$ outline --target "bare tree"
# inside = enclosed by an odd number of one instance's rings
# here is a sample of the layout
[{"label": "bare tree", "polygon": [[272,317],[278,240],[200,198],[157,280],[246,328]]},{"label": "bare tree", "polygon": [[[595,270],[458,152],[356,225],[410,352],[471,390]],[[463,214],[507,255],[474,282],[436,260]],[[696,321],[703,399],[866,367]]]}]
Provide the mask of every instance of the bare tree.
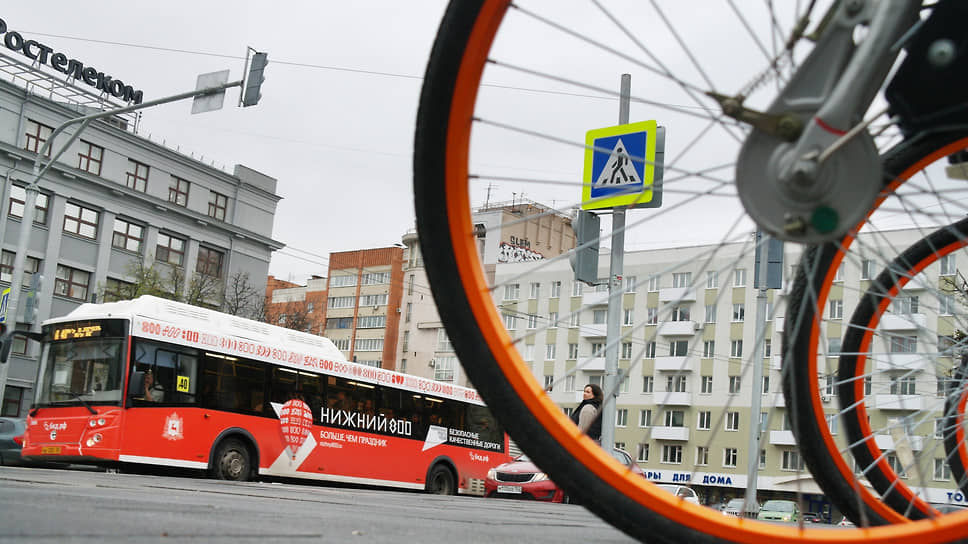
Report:
[{"label": "bare tree", "polygon": [[260,290],[253,285],[247,272],[237,272],[229,277],[225,283],[225,288],[222,298],[222,306],[221,311],[238,316],[261,321],[265,321],[265,310],[266,302],[263,294],[264,290]]},{"label": "bare tree", "polygon": [[282,303],[267,303],[265,305],[264,320],[265,322],[308,333],[314,324],[309,305],[306,301],[290,301]]}]

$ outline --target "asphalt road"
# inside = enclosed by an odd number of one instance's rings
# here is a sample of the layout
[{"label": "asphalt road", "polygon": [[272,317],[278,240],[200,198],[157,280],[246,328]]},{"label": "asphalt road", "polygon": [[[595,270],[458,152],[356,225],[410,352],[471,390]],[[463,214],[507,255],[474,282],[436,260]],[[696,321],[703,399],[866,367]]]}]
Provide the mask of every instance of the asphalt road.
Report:
[{"label": "asphalt road", "polygon": [[631,543],[631,539],[579,506],[458,496],[446,497],[395,491],[324,486],[311,483],[267,482],[234,483],[195,478],[146,474],[110,473],[88,470],[0,467],[0,542],[39,543],[183,542],[247,542],[291,544],[300,542],[399,543],[429,544],[526,542],[533,543]]}]

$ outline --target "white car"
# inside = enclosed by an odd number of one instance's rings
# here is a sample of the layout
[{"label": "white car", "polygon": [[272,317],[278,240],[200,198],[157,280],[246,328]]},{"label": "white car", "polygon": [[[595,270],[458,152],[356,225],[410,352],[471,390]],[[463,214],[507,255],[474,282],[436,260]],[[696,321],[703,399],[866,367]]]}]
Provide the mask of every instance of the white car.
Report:
[{"label": "white car", "polygon": [[700,504],[699,498],[696,492],[691,488],[684,486],[672,484],[658,484],[659,487],[683,499],[688,502],[696,504]]}]

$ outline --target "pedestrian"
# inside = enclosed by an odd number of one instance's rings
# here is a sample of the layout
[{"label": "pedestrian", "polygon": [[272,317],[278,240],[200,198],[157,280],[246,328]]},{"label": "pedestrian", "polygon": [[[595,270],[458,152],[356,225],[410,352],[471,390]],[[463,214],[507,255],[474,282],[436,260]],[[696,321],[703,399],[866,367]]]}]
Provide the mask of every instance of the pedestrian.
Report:
[{"label": "pedestrian", "polygon": [[585,386],[583,393],[583,400],[572,414],[571,418],[581,430],[594,440],[600,443],[602,422],[601,408],[604,398],[603,390],[599,385],[592,383]]}]

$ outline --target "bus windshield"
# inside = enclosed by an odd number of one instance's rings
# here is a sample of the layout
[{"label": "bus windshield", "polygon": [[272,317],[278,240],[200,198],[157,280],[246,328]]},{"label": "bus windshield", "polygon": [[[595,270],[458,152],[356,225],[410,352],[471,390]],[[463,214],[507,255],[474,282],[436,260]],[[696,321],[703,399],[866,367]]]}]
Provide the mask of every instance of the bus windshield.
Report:
[{"label": "bus windshield", "polygon": [[[40,361],[41,366],[37,404],[44,405],[78,402],[119,405],[122,400],[124,337],[99,337],[90,330],[91,325],[87,330],[79,326],[72,329],[73,333],[65,333],[63,327],[53,331],[45,331],[54,341],[46,342]],[[100,332],[108,332],[99,328]]]}]

